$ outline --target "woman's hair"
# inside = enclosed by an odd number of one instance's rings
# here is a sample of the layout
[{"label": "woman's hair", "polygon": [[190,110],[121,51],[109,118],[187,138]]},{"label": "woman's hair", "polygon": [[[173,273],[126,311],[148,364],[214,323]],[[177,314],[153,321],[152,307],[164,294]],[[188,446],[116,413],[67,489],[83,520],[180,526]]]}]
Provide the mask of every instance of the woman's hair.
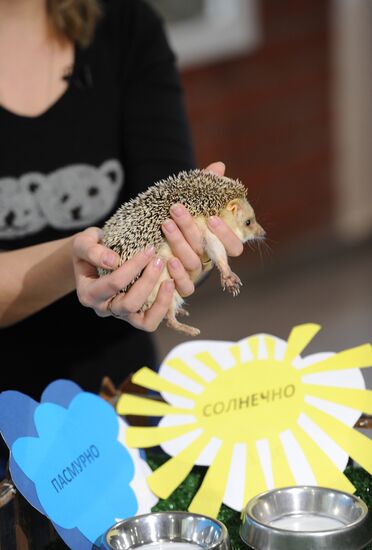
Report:
[{"label": "woman's hair", "polygon": [[53,26],[59,35],[61,34],[73,42],[77,42],[81,47],[87,47],[92,40],[96,25],[102,14],[102,10],[100,5],[99,0],[47,0],[48,12]]}]

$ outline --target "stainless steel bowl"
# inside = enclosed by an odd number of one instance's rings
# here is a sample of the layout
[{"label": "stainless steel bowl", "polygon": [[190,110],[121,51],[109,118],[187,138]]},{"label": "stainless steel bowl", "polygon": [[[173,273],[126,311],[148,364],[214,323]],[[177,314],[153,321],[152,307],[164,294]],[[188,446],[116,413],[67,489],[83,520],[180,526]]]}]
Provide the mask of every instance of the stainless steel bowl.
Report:
[{"label": "stainless steel bowl", "polygon": [[171,511],[147,514],[130,518],[122,521],[110,528],[105,535],[101,548],[103,550],[127,550],[135,548],[140,549],[141,545],[155,543],[192,543],[209,550],[230,550],[230,545],[228,533],[224,524],[214,519],[201,515],[184,512]]},{"label": "stainless steel bowl", "polygon": [[372,539],[372,518],[365,503],[358,497],[332,489],[315,486],[297,486],[271,490],[258,495],[249,501],[244,511],[240,534],[243,541],[250,547],[256,550],[355,550],[364,548]]}]

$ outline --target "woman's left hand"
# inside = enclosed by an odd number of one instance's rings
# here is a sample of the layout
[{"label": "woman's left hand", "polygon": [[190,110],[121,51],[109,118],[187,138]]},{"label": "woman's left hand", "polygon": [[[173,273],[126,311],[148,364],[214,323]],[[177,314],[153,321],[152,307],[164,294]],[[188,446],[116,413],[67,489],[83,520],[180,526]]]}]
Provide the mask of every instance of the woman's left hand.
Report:
[{"label": "woman's left hand", "polygon": [[[194,283],[199,277],[203,269],[202,263],[201,259],[203,255],[202,236],[200,231],[189,212],[182,204],[174,204],[170,210],[172,219],[167,220],[162,226],[162,230],[173,253],[174,258],[168,262],[168,270],[171,276],[175,281],[177,291],[184,297],[191,295],[194,290]],[[240,240],[226,224],[219,217],[213,217],[208,220],[209,229],[220,239],[226,250],[228,256],[239,256],[243,250],[243,246]],[[209,165],[205,170],[220,176],[223,176],[225,172],[225,165],[221,162],[216,162]]]},{"label": "woman's left hand", "polygon": [[[75,277],[77,296],[82,305],[92,308],[100,317],[113,316],[125,321],[138,329],[150,332],[155,331],[169,310],[174,293],[175,283],[170,280],[162,282],[156,297],[150,308],[144,312],[140,311],[160,277],[164,264],[161,259],[155,257],[155,248],[151,247],[138,253],[118,267],[120,260],[119,254],[101,245],[102,230],[96,227],[89,227],[75,236],[72,242],[72,257]],[[103,277],[98,277],[97,266],[111,271]],[[119,292],[128,286],[138,276],[138,278],[127,292]]]}]

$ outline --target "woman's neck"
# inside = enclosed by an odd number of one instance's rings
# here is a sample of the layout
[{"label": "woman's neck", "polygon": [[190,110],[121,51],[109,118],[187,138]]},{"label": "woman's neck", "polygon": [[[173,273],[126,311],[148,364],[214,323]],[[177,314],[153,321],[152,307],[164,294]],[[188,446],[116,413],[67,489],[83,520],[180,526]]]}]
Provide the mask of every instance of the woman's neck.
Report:
[{"label": "woman's neck", "polygon": [[18,41],[20,36],[25,44],[31,41],[34,45],[36,36],[41,40],[50,40],[53,34],[51,28],[46,5],[46,0],[0,0],[0,40],[8,41],[12,37],[17,37]]},{"label": "woman's neck", "polygon": [[65,92],[67,84],[62,79],[65,68],[72,65],[74,52],[72,44],[66,39],[59,39],[52,27],[48,16],[46,0],[0,0],[0,105],[17,114],[29,116],[36,116],[42,113],[58,99]]},{"label": "woman's neck", "polygon": [[4,18],[9,19],[15,18],[19,19],[19,18],[31,20],[40,18],[40,15],[46,15],[47,11],[46,4],[46,0],[0,0],[0,21],[4,23]]}]

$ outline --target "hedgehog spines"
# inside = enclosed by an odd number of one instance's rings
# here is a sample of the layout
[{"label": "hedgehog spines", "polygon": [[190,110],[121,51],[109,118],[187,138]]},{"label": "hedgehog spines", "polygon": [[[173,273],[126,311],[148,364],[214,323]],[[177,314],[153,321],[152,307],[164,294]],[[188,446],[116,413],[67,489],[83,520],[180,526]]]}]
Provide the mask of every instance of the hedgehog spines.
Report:
[{"label": "hedgehog spines", "polygon": [[123,261],[128,259],[150,244],[158,247],[164,240],[161,230],[162,223],[169,217],[172,204],[179,202],[185,206],[193,217],[219,215],[231,200],[239,198],[246,198],[247,190],[239,180],[233,180],[196,169],[188,172],[184,171],[157,182],[146,190],[122,205],[110,219],[104,224],[104,244],[119,253]]}]

